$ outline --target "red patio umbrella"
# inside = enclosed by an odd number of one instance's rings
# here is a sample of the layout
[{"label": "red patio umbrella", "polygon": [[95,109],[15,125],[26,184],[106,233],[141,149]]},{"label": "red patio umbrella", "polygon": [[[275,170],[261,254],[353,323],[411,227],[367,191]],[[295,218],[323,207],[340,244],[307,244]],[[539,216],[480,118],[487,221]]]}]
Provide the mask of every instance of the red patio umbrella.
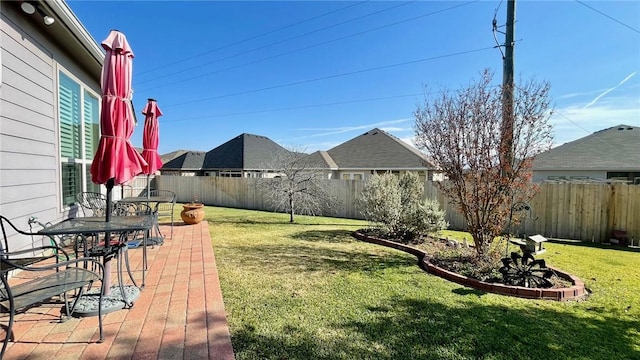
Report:
[{"label": "red patio umbrella", "polygon": [[[107,189],[107,198],[106,221],[110,221],[111,211],[111,193],[114,185],[123,183],[141,173],[146,162],[129,141],[135,127],[133,109],[131,104],[132,92],[131,85],[133,52],[124,34],[116,30],[112,30],[107,38],[101,43],[106,52],[102,72],[101,84],[102,90],[102,104],[100,118],[101,137],[90,170],[93,182],[97,184],[105,184]],[[110,274],[110,261],[105,261],[105,273]],[[110,286],[110,276],[107,276],[106,283],[109,292]],[[110,247],[109,241],[105,241],[105,247]]]},{"label": "red patio umbrella", "polygon": [[143,168],[143,172],[147,175],[147,196],[149,196],[149,176],[157,171],[163,164],[157,150],[159,141],[159,130],[158,117],[163,115],[155,99],[148,99],[148,102],[142,112],[145,117],[143,136],[143,150],[142,155],[148,165]]}]

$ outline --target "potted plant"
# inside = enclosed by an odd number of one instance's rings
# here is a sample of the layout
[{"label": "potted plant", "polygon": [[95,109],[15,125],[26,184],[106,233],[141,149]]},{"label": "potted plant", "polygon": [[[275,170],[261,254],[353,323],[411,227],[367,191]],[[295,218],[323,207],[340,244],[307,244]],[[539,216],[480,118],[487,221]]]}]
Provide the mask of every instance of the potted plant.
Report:
[{"label": "potted plant", "polygon": [[198,223],[204,219],[205,214],[204,210],[204,206],[201,202],[200,203],[195,195],[193,199],[190,203],[183,204],[183,209],[180,214],[182,219],[185,223],[189,225]]}]

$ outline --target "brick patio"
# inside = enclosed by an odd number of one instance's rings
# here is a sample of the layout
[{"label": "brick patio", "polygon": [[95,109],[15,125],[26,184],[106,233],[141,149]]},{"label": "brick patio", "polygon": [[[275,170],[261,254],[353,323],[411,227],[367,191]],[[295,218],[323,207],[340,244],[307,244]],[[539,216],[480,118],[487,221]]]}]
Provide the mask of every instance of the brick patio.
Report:
[{"label": "brick patio", "polygon": [[[179,222],[174,228],[173,239],[167,238],[162,246],[148,247],[147,252],[149,265],[146,278],[146,286],[132,308],[116,311],[104,316],[104,329],[105,341],[101,344],[96,343],[98,336],[98,317],[74,318],[59,324],[61,304],[46,304],[32,308],[26,313],[17,315],[14,325],[15,342],[9,342],[5,359],[166,359],[234,359],[233,351],[207,222],[203,220],[200,224],[187,226]],[[137,279],[141,279],[142,248],[129,250],[129,256]],[[4,313],[0,322],[3,326],[7,325],[8,315]],[[170,228],[161,225],[162,232],[168,235]],[[0,335],[4,339],[4,327]]]}]

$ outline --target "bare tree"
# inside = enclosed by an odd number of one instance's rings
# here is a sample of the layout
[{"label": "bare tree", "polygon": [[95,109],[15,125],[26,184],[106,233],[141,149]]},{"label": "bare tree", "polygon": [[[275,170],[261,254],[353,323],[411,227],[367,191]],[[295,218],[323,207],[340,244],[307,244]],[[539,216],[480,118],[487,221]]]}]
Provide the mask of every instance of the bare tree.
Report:
[{"label": "bare tree", "polygon": [[295,214],[318,215],[331,208],[338,200],[329,189],[328,170],[315,161],[313,157],[296,148],[290,148],[285,151],[274,155],[272,163],[269,167],[274,170],[274,177],[270,179],[260,179],[259,188],[267,197],[276,210],[288,212],[290,216],[290,222],[293,223]]},{"label": "bare tree", "polygon": [[514,88],[513,127],[513,140],[511,156],[511,164],[507,164],[507,172],[501,166],[501,158],[505,158],[501,144],[501,134],[503,107],[503,87],[490,85],[494,74],[485,69],[479,81],[463,89],[451,92],[443,91],[431,97],[427,95],[423,104],[414,111],[416,144],[432,158],[448,179],[436,184],[452,202],[458,206],[468,225],[468,230],[473,237],[478,255],[486,254],[494,238],[504,231],[516,204],[529,201],[538,189],[531,181],[531,168],[533,156],[551,148],[553,138],[549,121],[551,113],[549,94],[549,83],[530,81]]}]

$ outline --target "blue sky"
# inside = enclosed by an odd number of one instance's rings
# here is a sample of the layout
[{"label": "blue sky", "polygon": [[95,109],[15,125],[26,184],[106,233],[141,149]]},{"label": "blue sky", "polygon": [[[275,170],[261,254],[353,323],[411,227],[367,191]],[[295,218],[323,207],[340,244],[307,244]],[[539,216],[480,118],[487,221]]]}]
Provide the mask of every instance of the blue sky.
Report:
[{"label": "blue sky", "polygon": [[[118,29],[126,35],[135,53],[133,79],[134,103],[140,123],[132,138],[132,143],[140,148],[143,117],[140,113],[148,97],[156,99],[164,114],[160,119],[160,154],[182,149],[207,151],[242,133],[264,135],[285,146],[315,150],[326,150],[378,126],[407,141],[413,136],[413,112],[423,100],[423,86],[433,90],[461,88],[478,78],[483,68],[494,70],[496,84],[502,79],[502,59],[491,30],[491,22],[495,13],[499,25],[505,23],[507,1],[361,1],[255,1],[78,1],[68,0],[68,4],[97,42],[104,40],[111,29]],[[640,1],[544,1],[518,0],[516,12],[515,78],[550,81],[556,112],[552,119],[555,126],[556,145],[568,142],[605,128],[620,124],[640,126]]]}]

